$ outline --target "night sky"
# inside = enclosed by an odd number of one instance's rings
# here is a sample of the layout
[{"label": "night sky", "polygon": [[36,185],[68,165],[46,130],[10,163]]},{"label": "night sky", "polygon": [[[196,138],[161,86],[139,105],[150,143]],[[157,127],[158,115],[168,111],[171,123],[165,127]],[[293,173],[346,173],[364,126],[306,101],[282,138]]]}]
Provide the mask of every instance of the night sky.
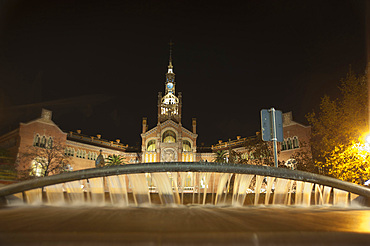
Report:
[{"label": "night sky", "polygon": [[284,112],[292,111],[294,120],[307,125],[305,115],[318,107],[321,97],[325,94],[337,97],[339,81],[346,75],[350,66],[357,73],[363,73],[366,64],[365,31],[365,2],[360,0],[348,1],[256,1],[225,1],[221,4],[213,4],[214,1],[136,1],[100,1],[0,0],[0,121],[1,133],[15,128],[20,121],[26,122],[39,115],[42,107],[52,110],[54,122],[64,131],[75,131],[80,128],[83,134],[90,135],[101,134],[103,139],[114,140],[118,138],[125,144],[134,145],[140,142],[141,124],[142,117],[148,117],[149,129],[157,124],[157,93],[163,91],[169,56],[169,41],[173,41],[173,63],[176,76],[176,90],[183,94],[183,111],[182,124],[191,130],[191,118],[197,117],[198,146],[203,142],[207,145],[215,144],[219,140],[235,139],[237,135],[252,136],[260,129],[260,110],[273,107]]}]

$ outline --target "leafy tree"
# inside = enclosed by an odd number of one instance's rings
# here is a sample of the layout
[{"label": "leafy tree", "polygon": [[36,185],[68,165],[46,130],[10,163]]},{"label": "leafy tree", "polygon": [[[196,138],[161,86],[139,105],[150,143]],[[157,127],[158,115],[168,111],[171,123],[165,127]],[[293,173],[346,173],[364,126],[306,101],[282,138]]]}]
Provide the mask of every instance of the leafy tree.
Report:
[{"label": "leafy tree", "polygon": [[260,133],[256,133],[258,134],[254,137],[248,139],[245,144],[246,154],[242,154],[238,153],[236,158],[239,164],[240,163],[258,165],[268,165],[273,166],[274,164],[274,159],[272,142],[263,141]]},{"label": "leafy tree", "polygon": [[299,151],[296,152],[289,158],[296,161],[296,168],[294,169],[299,170],[314,173],[319,173],[319,169],[318,168],[315,164],[313,160],[310,146],[306,143],[304,142],[300,142],[300,147]]},{"label": "leafy tree", "polygon": [[43,147],[36,146],[32,146],[25,149],[19,156],[17,160],[17,164],[20,178],[25,179],[34,177],[47,176],[56,174],[68,171],[69,162],[71,157],[66,155],[65,154],[65,145],[59,140],[55,139],[51,145]]},{"label": "leafy tree", "polygon": [[114,155],[109,155],[105,163],[106,166],[112,166],[121,165],[125,164],[124,159],[126,159],[122,156],[113,154]]},{"label": "leafy tree", "polygon": [[[314,111],[306,116],[312,128],[311,145],[313,159],[314,163],[321,173],[327,175],[354,182],[353,176],[361,176],[366,177],[368,171],[366,167],[361,167],[357,166],[360,153],[353,150],[353,147],[358,143],[361,136],[368,131],[368,107],[367,84],[366,75],[357,76],[350,70],[345,79],[341,80],[339,88],[341,93],[341,97],[333,100],[329,96],[325,96],[321,99],[320,110],[317,115]],[[355,180],[362,180],[357,178]]]},{"label": "leafy tree", "polygon": [[271,142],[262,141],[262,137],[260,133],[256,133],[258,134],[254,137],[247,139],[243,146],[246,151],[240,152],[234,150],[230,148],[228,151],[224,150],[220,150],[216,152],[216,157],[214,162],[226,162],[227,158],[229,163],[249,164],[258,165],[274,165],[273,147]]},{"label": "leafy tree", "polygon": [[215,156],[214,162],[225,163],[227,162],[227,151],[223,150],[218,150],[216,153],[216,158]]},{"label": "leafy tree", "polygon": [[362,184],[366,181],[370,179],[370,147],[368,143],[364,143],[363,137],[359,137],[358,141],[354,141],[348,146],[340,145],[336,147],[328,157],[326,157],[326,161],[323,163],[323,167],[327,170],[328,174],[336,178],[355,183]]}]

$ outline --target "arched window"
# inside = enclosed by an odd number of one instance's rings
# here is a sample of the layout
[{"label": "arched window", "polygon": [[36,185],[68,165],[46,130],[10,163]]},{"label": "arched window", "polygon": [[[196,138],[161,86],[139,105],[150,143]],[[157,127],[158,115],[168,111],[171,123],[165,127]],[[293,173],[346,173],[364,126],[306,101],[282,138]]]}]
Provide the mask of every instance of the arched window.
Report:
[{"label": "arched window", "polygon": [[168,130],[164,132],[162,138],[162,142],[165,143],[175,143],[176,141],[176,136],[175,132],[171,131],[172,130]]},{"label": "arched window", "polygon": [[299,143],[298,138],[299,137],[295,136],[293,138],[293,148],[299,148]]},{"label": "arched window", "polygon": [[147,145],[147,151],[155,151],[156,149],[156,141],[154,140],[150,140]]},{"label": "arched window", "polygon": [[33,145],[36,146],[40,146],[40,138],[39,134],[36,134],[35,138],[34,136],[34,141]]},{"label": "arched window", "polygon": [[76,157],[79,158],[80,158],[80,150],[77,150]]},{"label": "arched window", "polygon": [[287,143],[285,139],[284,139],[281,145],[281,149],[282,151],[287,150]]},{"label": "arched window", "polygon": [[292,143],[292,142],[291,138],[288,138],[287,141],[287,149],[292,149],[293,148]]},{"label": "arched window", "polygon": [[46,147],[46,138],[44,135],[41,139],[40,147]]},{"label": "arched window", "polygon": [[191,143],[187,140],[183,140],[183,144],[182,147],[183,145],[183,150],[184,152],[193,150],[191,148]]},{"label": "arched window", "polygon": [[52,137],[49,137],[47,144],[47,147],[51,149],[53,146],[53,141]]}]

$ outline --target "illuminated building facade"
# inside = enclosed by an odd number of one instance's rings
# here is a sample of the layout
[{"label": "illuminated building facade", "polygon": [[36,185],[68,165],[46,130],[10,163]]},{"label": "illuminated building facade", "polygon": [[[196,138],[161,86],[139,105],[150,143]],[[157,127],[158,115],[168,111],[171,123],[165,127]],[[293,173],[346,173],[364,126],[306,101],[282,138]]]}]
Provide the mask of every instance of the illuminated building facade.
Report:
[{"label": "illuminated building facade", "polygon": [[[58,142],[65,147],[65,155],[70,156],[69,170],[73,171],[95,167],[95,162],[101,150],[104,159],[111,155],[117,155],[122,156],[127,164],[159,162],[195,162],[204,161],[211,162],[215,160],[217,150],[234,150],[248,156],[245,146],[248,138],[237,137],[237,139],[224,142],[220,141],[211,148],[212,152],[196,151],[202,148],[197,148],[196,118],[192,118],[192,129],[188,130],[182,126],[182,98],[181,91],[176,95],[176,84],[171,55],[170,56],[168,68],[165,78],[165,86],[164,95],[158,92],[157,125],[149,130],[147,118],[142,118],[141,151],[128,151],[129,146],[121,143],[119,139],[112,141],[102,139],[101,135],[89,136],[82,134],[81,130],[74,132],[63,132],[52,120],[52,112],[43,108],[41,117],[26,123],[20,123],[18,128],[0,137],[0,147],[8,150],[16,158],[29,147],[46,148]],[[279,145],[279,161],[292,169],[296,165],[295,160],[290,158],[294,153],[305,148],[309,150],[309,146],[301,146],[302,141],[309,144],[310,128],[293,121],[291,112],[284,114],[284,142]],[[29,164],[36,176],[39,172],[36,160]]]},{"label": "illuminated building facade", "polygon": [[196,119],[192,118],[192,132],[181,125],[182,96],[180,91],[176,97],[176,89],[175,74],[173,70],[172,60],[170,56],[168,68],[165,81],[165,94],[163,97],[161,92],[158,93],[158,116],[157,126],[149,130],[148,131],[147,118],[143,118],[142,125],[142,145],[141,149],[142,153],[142,162],[172,162],[176,161],[185,162],[190,162],[197,161],[196,149],[196,142],[197,138],[196,129]]}]

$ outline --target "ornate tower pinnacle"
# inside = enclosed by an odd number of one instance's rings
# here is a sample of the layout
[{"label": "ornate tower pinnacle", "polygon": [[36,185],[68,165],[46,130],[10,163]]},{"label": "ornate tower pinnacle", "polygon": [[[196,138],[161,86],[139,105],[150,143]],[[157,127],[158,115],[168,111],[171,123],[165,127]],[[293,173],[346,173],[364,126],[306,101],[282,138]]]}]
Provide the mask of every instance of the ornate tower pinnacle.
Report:
[{"label": "ornate tower pinnacle", "polygon": [[171,40],[169,44],[170,46],[170,52],[168,70],[166,74],[165,89],[165,94],[163,97],[161,96],[158,97],[158,123],[161,123],[169,119],[173,120],[178,123],[181,123],[181,107],[182,105],[180,93],[178,98],[175,94],[175,88],[176,84],[175,79],[175,74],[173,73],[172,56],[172,46],[173,44]]},{"label": "ornate tower pinnacle", "polygon": [[172,47],[174,43],[170,40],[169,46],[170,45],[169,61],[168,69],[168,73],[173,73],[172,57]]},{"label": "ornate tower pinnacle", "polygon": [[175,94],[175,84],[176,86],[175,79],[175,75],[173,71],[172,58],[172,47],[174,43],[171,40],[169,44],[170,45],[169,62],[168,68],[168,72],[166,74],[165,90],[165,94]]}]

